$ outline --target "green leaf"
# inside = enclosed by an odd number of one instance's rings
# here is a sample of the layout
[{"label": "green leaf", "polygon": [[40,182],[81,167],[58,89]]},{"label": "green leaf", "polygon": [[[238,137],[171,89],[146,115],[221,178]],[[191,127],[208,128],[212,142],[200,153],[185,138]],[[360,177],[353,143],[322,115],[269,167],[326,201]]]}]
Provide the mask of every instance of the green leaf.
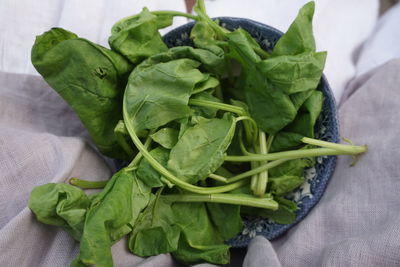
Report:
[{"label": "green leaf", "polygon": [[213,203],[206,203],[207,208],[211,220],[222,237],[222,239],[227,240],[235,236],[242,230],[243,224],[240,214],[240,206],[236,205],[232,205]]},{"label": "green leaf", "polygon": [[[136,172],[137,177],[145,184],[151,188],[155,187],[159,187],[164,185],[164,183],[160,180],[162,176],[161,177],[160,173],[153,168],[146,159],[143,158],[139,164],[138,168]],[[169,158],[169,150],[166,149],[162,147],[158,147],[150,151],[150,153],[154,159],[164,166],[166,166]]]},{"label": "green leaf", "polygon": [[175,129],[166,127],[167,128],[162,128],[155,133],[151,134],[151,137],[155,142],[159,144],[163,147],[167,149],[171,149],[177,143],[179,131]]},{"label": "green leaf", "polygon": [[282,132],[277,133],[274,138],[272,144],[270,148],[270,152],[278,152],[287,150],[294,147],[298,146],[302,143],[301,140],[304,136],[300,134],[291,132],[284,131],[280,131]]},{"label": "green leaf", "polygon": [[167,62],[151,65],[147,67],[139,66],[133,71],[129,78],[128,84],[125,93],[125,104],[136,131],[140,131],[144,129],[155,129],[168,123],[169,122],[189,116],[190,112],[188,105],[188,101],[193,89],[198,82],[203,80],[204,75],[196,68],[201,64],[191,59],[178,59]]},{"label": "green leaf", "polygon": [[216,78],[210,75],[208,75],[206,80],[203,81],[198,83],[194,89],[193,92],[195,94],[205,91],[205,90],[217,87],[219,84],[219,80]]},{"label": "green leaf", "polygon": [[309,52],[298,55],[291,55],[277,56],[263,61],[258,64],[261,72],[265,74],[265,75],[273,85],[282,90],[287,94],[291,94],[316,89],[321,78],[325,63],[326,56],[326,52],[321,52],[317,53],[313,52]]},{"label": "green leaf", "polygon": [[114,127],[122,117],[121,112],[122,93],[126,83],[126,79],[132,67],[122,56],[112,51],[81,38],[77,38],[74,34],[59,28],[55,28],[37,37],[32,50],[32,62],[36,69],[44,78],[49,85],[63,97],[79,116],[97,147],[105,155],[121,159],[126,159],[126,155],[119,146],[114,131]]},{"label": "green leaf", "polygon": [[28,205],[38,220],[46,224],[58,226],[62,227],[66,231],[75,239],[79,241],[81,239],[86,212],[90,204],[90,200],[81,189],[72,186],[67,184],[59,184],[52,183],[43,185],[34,188],[31,193]]},{"label": "green leaf", "polygon": [[296,117],[292,123],[291,123],[275,136],[274,140],[271,147],[271,152],[275,152],[290,149],[297,146],[302,144],[301,139],[304,136],[312,138],[314,137],[314,130],[315,124],[322,110],[324,98],[323,94],[319,91],[313,90],[311,94],[308,98],[303,104],[300,108],[298,113]]},{"label": "green leaf", "polygon": [[304,183],[304,178],[305,177],[301,176],[283,175],[285,176],[275,177],[270,177],[268,181],[268,191],[271,192],[276,195],[281,196],[291,192],[298,187]]},{"label": "green leaf", "polygon": [[112,34],[109,39],[109,43],[111,48],[123,55],[133,63],[136,64],[153,55],[158,53],[167,51],[167,47],[162,38],[158,30],[172,24],[172,16],[157,16],[149,12],[148,8],[144,8],[140,14],[130,17],[125,18],[116,23],[112,28]]},{"label": "green leaf", "polygon": [[290,98],[296,109],[297,111],[310,96],[314,91],[315,90],[307,90],[309,91],[304,91],[296,93],[294,93],[290,95]]},{"label": "green leaf", "polygon": [[[187,46],[181,46],[177,47],[174,47],[163,53],[157,54],[149,58],[140,65],[144,68],[159,63],[166,62],[178,59],[183,59],[183,58],[195,60],[201,63],[201,67],[207,72],[217,75],[225,72],[223,69],[225,63],[223,55],[214,54],[214,53],[208,50],[195,48]],[[200,81],[204,81],[204,79]]]},{"label": "green leaf", "polygon": [[315,52],[315,42],[313,34],[312,25],[312,21],[315,7],[315,3],[312,1],[303,6],[298,13],[296,18],[290,26],[286,33],[280,38],[273,49],[272,56],[277,56],[296,55],[301,54],[305,52]]},{"label": "green leaf", "polygon": [[212,119],[203,119],[196,125],[187,129],[177,143],[172,149],[170,153],[170,157],[167,165],[168,169],[181,179],[192,184],[200,180],[204,180],[208,175],[216,170],[224,162],[225,152],[231,142],[235,129],[235,122],[232,116],[225,116],[221,119],[216,118]]},{"label": "green leaf", "polygon": [[[179,240],[178,249],[171,253],[175,258],[187,264],[192,264],[206,261],[207,262],[217,264],[228,264],[230,259],[229,246],[224,244],[224,239],[218,228],[215,227],[208,214],[207,208],[204,203],[173,203],[171,207],[174,213],[175,223],[181,228],[181,235]],[[230,222],[224,222],[228,224]]]},{"label": "green leaf", "polygon": [[103,191],[94,198],[90,207],[87,213],[83,233],[80,244],[80,253],[73,264],[81,264],[101,266],[113,266],[111,250],[111,245],[118,240],[131,231],[131,229],[128,225],[132,220],[132,192],[134,176],[122,170],[114,175]]},{"label": "green leaf", "polygon": [[295,202],[294,202],[281,197],[273,197],[279,204],[278,210],[274,211],[266,209],[253,208],[249,207],[242,207],[242,213],[247,214],[254,216],[259,216],[271,220],[276,223],[283,224],[290,224],[295,222],[297,206]]},{"label": "green leaf", "polygon": [[[303,158],[301,159],[291,160],[271,169],[269,169],[269,173],[270,177],[279,177],[287,175],[290,176],[303,176],[305,167],[310,167],[315,165],[315,159],[313,158]],[[304,148],[303,149],[307,149],[307,146]]]},{"label": "green leaf", "polygon": [[133,227],[139,215],[148,205],[152,197],[151,188],[144,183],[133,174],[134,175],[132,191],[131,200],[133,204],[132,207],[132,219],[129,226]]},{"label": "green leaf", "polygon": [[228,57],[233,58],[239,61],[244,68],[250,68],[254,64],[261,61],[261,59],[254,50],[261,49],[258,43],[252,38],[250,34],[241,28],[240,28],[232,32],[227,33],[226,36],[228,40],[229,45],[231,48],[229,52]]},{"label": "green leaf", "polygon": [[251,68],[246,70],[245,83],[245,95],[247,104],[251,115],[257,123],[258,127],[263,131],[269,134],[275,134],[291,122],[293,121],[297,113],[296,109],[289,96],[282,91],[272,85],[272,84],[264,74],[258,68]]},{"label": "green leaf", "polygon": [[323,93],[319,91],[314,91],[308,99],[307,99],[299,110],[299,112],[296,118],[285,130],[297,133],[307,137],[314,138],[314,127],[317,120],[322,110],[324,98]]},{"label": "green leaf", "polygon": [[129,249],[136,255],[144,257],[147,256],[152,256],[175,251],[178,247],[178,243],[181,231],[179,227],[175,223],[175,219],[171,208],[170,203],[165,203],[163,199],[158,195],[155,197],[153,196],[151,201],[144,211],[140,215],[135,224],[129,239]]},{"label": "green leaf", "polygon": [[224,52],[222,48],[218,45],[217,36],[215,32],[206,22],[202,21],[198,21],[191,30],[190,37],[193,41],[195,47],[205,49],[210,51],[217,55],[223,56]]}]

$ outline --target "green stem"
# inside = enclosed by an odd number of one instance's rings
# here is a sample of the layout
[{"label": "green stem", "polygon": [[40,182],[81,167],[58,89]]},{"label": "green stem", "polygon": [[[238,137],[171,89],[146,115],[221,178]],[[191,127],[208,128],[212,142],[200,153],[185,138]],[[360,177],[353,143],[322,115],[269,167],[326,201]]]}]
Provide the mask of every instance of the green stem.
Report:
[{"label": "green stem", "polygon": [[267,143],[267,151],[270,151],[271,145],[272,147],[272,143],[273,141],[275,136],[271,134],[268,136]]},{"label": "green stem", "polygon": [[[127,167],[125,167],[125,170],[128,171],[132,171],[137,169],[139,163],[143,156],[140,152],[139,152]],[[147,149],[150,145],[152,141],[151,134],[155,133],[154,132],[154,129],[152,132],[151,130],[146,138],[144,145],[145,148]]]},{"label": "green stem", "polygon": [[[358,154],[357,150],[358,151],[360,150],[360,146],[340,144],[315,139],[306,137],[304,137],[300,140],[304,143],[322,147],[327,148],[329,148],[342,151],[347,153],[354,154]],[[365,145],[366,146],[361,146],[365,148],[365,151],[367,151],[367,146]]]},{"label": "green stem", "polygon": [[123,117],[126,123],[126,127],[133,142],[143,156],[149,163],[153,168],[172,183],[180,187],[185,190],[196,193],[203,194],[209,194],[226,192],[231,191],[240,187],[246,184],[246,181],[239,181],[239,182],[227,185],[214,187],[201,187],[190,184],[178,178],[171,173],[155,159],[151,155],[144,145],[142,143],[136,134],[130,118],[125,105],[126,97],[126,93],[124,97],[123,110]]},{"label": "green stem", "polygon": [[363,146],[355,146],[352,152],[346,152],[341,150],[337,150],[329,148],[319,148],[299,150],[286,151],[282,152],[270,153],[265,155],[259,154],[255,154],[243,156],[226,156],[225,161],[236,162],[240,162],[263,161],[268,161],[282,159],[295,159],[309,157],[325,156],[334,155],[350,155],[362,153],[366,152],[367,148]]},{"label": "green stem", "polygon": [[116,131],[115,134],[116,138],[118,143],[125,152],[129,157],[130,158],[132,158],[134,154],[134,152],[130,145],[129,145],[124,137],[124,134]]},{"label": "green stem", "polygon": [[274,210],[278,210],[278,203],[271,198],[261,198],[243,194],[210,194],[206,195],[190,194],[179,194],[177,195],[164,195],[162,196],[165,200],[173,202],[205,202],[218,203],[240,205],[267,209]]},{"label": "green stem", "polygon": [[[253,193],[258,196],[261,196],[265,194],[268,180],[268,171],[266,170],[261,172],[260,172],[256,181],[253,189]],[[266,154],[268,153],[266,136],[265,132],[261,131],[259,131],[259,141],[260,153],[262,154]],[[264,165],[267,164],[267,161],[260,163]]]},{"label": "green stem", "polygon": [[211,173],[213,174],[209,174],[208,177],[217,181],[224,182],[222,183],[227,183],[228,179],[222,176],[215,174]]},{"label": "green stem", "polygon": [[243,108],[228,104],[211,101],[199,99],[190,99],[189,101],[189,105],[195,105],[197,106],[208,107],[223,110],[238,114],[240,116],[245,115],[246,112],[245,111]]},{"label": "green stem", "polygon": [[163,177],[161,177],[160,180],[167,185],[168,188],[171,188],[175,185],[174,184],[170,182],[170,181]]},{"label": "green stem", "polygon": [[126,130],[123,120],[120,120],[117,124],[114,129],[114,133],[116,137],[118,143],[126,153],[129,157],[129,158],[133,158],[135,152],[134,151],[131,146],[132,145],[129,145],[125,138],[126,135],[128,135],[128,133]]},{"label": "green stem", "polygon": [[84,180],[74,177],[73,177],[69,179],[69,183],[72,185],[79,187],[83,189],[100,189],[105,187],[109,180],[103,181],[90,181]]},{"label": "green stem", "polygon": [[239,144],[241,151],[244,155],[251,155],[251,154],[246,148],[243,142],[243,130],[244,129],[240,128],[238,134]]},{"label": "green stem", "polygon": [[191,14],[177,11],[152,11],[151,13],[155,15],[165,15],[178,16],[185,17],[190,19],[197,20],[199,19],[199,17]]},{"label": "green stem", "polygon": [[240,116],[236,118],[236,122],[243,120],[244,129],[246,134],[246,141],[251,144],[254,144],[256,141],[257,137],[258,127],[255,121],[250,116],[244,115],[246,116]]},{"label": "green stem", "polygon": [[243,179],[260,173],[264,171],[275,167],[287,161],[288,160],[283,159],[281,160],[277,160],[269,162],[267,164],[259,166],[255,168],[237,175],[229,178],[227,178],[227,182],[230,183],[236,182]]}]

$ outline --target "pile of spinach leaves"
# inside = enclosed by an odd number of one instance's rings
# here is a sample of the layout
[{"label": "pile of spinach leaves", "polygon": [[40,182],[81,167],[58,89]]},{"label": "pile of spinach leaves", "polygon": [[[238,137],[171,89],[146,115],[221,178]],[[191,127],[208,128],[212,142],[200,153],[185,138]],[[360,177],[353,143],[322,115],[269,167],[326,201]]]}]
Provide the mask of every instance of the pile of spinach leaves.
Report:
[{"label": "pile of spinach leaves", "polygon": [[[295,218],[296,204],[284,197],[304,182],[304,168],[315,165],[314,157],[324,155],[357,154],[365,151],[365,147],[334,144],[314,139],[314,126],[323,106],[323,94],[316,89],[321,77],[326,57],[326,52],[316,52],[312,29],[314,2],[306,3],[288,30],[279,40],[272,51],[264,51],[248,32],[240,28],[230,32],[206,15],[204,1],[199,1],[195,7],[196,15],[167,11],[150,12],[146,7],[141,13],[121,20],[113,26],[109,40],[110,49],[95,44],[61,28],[54,28],[38,37],[32,49],[32,63],[52,88],[66,100],[79,116],[100,152],[105,155],[125,162],[125,166],[108,181],[91,182],[73,178],[70,184],[46,184],[33,189],[28,205],[40,222],[61,227],[80,243],[80,253],[71,266],[113,266],[111,246],[127,234],[129,250],[138,256],[150,256],[169,252],[177,259],[188,264],[203,262],[225,264],[230,261],[229,246],[223,242],[238,234],[242,228],[242,215],[262,216],[279,223],[291,223]],[[166,47],[158,30],[171,25],[174,16],[184,16],[197,21],[190,34],[195,46]],[[86,195],[84,188],[103,188],[99,193]]]}]

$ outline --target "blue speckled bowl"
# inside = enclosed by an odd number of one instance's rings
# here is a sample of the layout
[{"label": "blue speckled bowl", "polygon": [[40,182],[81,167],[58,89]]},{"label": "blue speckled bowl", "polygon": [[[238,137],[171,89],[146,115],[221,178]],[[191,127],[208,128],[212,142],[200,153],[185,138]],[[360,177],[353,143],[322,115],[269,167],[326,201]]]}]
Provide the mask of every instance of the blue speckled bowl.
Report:
[{"label": "blue speckled bowl", "polygon": [[[245,218],[245,225],[242,233],[226,242],[234,247],[246,247],[255,235],[262,235],[271,240],[277,238],[303,219],[317,203],[322,196],[335,168],[336,160],[336,156],[318,157],[316,167],[306,170],[306,182],[290,196],[287,196],[297,202],[299,207],[295,222],[287,225],[274,223],[274,222],[260,218]],[[324,93],[325,98],[323,110],[316,124],[316,138],[332,142],[338,142],[339,138],[339,133],[336,109],[335,100],[325,77],[323,76],[317,89]],[[270,26],[254,21],[248,19],[227,17],[220,17],[218,18],[222,26],[230,30],[240,27],[249,32],[265,50],[271,51],[278,39],[282,36],[282,32]],[[194,22],[191,22],[175,29],[171,31],[164,36],[164,40],[169,47],[188,45],[192,46],[193,44],[189,37]]]}]

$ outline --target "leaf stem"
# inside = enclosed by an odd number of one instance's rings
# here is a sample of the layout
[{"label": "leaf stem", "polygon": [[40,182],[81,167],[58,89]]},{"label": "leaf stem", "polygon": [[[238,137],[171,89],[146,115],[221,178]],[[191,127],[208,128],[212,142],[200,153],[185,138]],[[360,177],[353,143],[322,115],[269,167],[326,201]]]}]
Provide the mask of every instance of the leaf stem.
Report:
[{"label": "leaf stem", "polygon": [[237,175],[229,178],[227,178],[227,182],[230,183],[236,182],[242,179],[246,178],[264,171],[275,167],[287,161],[289,161],[285,159],[280,159],[282,160],[277,160],[269,162],[266,164],[262,165],[250,170]]},{"label": "leaf stem", "polygon": [[218,203],[239,205],[248,206],[273,210],[278,210],[278,203],[271,198],[261,198],[243,194],[210,194],[206,195],[190,194],[179,194],[177,195],[163,195],[162,198],[168,201],[175,202],[205,202]]},{"label": "leaf stem", "polygon": [[257,123],[254,120],[254,119],[249,116],[245,115],[247,116],[240,116],[236,118],[236,122],[243,120],[244,129],[246,134],[246,141],[253,144],[256,142],[258,129]]},{"label": "leaf stem", "polygon": [[367,151],[367,148],[363,146],[355,146],[351,152],[347,151],[338,150],[329,148],[319,148],[299,150],[295,150],[280,152],[270,153],[265,155],[261,154],[255,154],[243,156],[226,156],[225,159],[226,161],[235,162],[244,162],[259,161],[263,161],[267,160],[268,161],[282,159],[295,159],[308,157],[312,157],[334,155],[351,155],[363,153]]},{"label": "leaf stem", "polygon": [[[258,196],[261,196],[265,194],[267,184],[268,180],[268,173],[267,169],[259,173],[258,178],[256,179],[254,187],[252,189],[254,194]],[[261,154],[266,154],[268,153],[266,136],[265,132],[261,131],[259,131],[259,149]],[[266,165],[267,161],[260,163]]]},{"label": "leaf stem", "polygon": [[118,143],[129,157],[131,160],[132,156],[133,158],[134,152],[132,148],[127,142],[124,136],[125,135],[124,131],[125,126],[123,121],[119,121],[117,125],[114,130],[114,133],[116,137]]},{"label": "leaf stem", "polygon": [[[125,170],[128,171],[132,171],[137,169],[139,163],[143,156],[142,153],[139,152],[127,167],[125,167]],[[145,148],[147,149],[150,145],[152,141],[151,134],[155,133],[153,132],[155,131],[151,131],[146,138],[144,145]]]},{"label": "leaf stem", "polygon": [[92,181],[84,180],[74,177],[73,177],[69,179],[69,182],[71,185],[79,187],[83,189],[100,189],[105,187],[109,180],[101,181]]},{"label": "leaf stem", "polygon": [[[329,148],[342,151],[347,153],[354,154],[358,154],[358,152],[360,148],[360,146],[340,144],[315,139],[306,137],[304,137],[300,140],[304,143],[318,146],[326,148]],[[367,146],[365,145],[366,146],[361,146],[365,148],[365,151],[367,151]]]},{"label": "leaf stem", "polygon": [[224,182],[222,183],[227,183],[228,181],[228,179],[222,176],[215,174],[211,173],[213,174],[209,174],[208,177],[217,181]]}]

